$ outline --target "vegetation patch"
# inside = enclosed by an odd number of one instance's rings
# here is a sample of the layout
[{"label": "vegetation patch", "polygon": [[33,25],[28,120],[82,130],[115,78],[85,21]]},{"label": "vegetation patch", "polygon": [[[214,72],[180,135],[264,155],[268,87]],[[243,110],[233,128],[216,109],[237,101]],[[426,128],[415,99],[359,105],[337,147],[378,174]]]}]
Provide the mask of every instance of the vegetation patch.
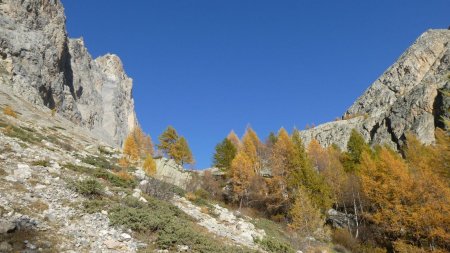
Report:
[{"label": "vegetation patch", "polygon": [[41,142],[45,137],[42,135],[38,133],[33,131],[29,131],[23,128],[9,125],[11,126],[8,126],[3,130],[4,134],[8,136],[13,138],[17,138],[25,142],[37,144]]},{"label": "vegetation patch", "polygon": [[17,114],[11,106],[8,105],[3,108],[3,112],[4,114],[12,117],[17,118]]},{"label": "vegetation patch", "polygon": [[106,169],[115,171],[119,171],[120,169],[120,168],[109,160],[103,157],[90,156],[86,156],[88,157],[82,158],[82,162],[89,164],[96,167]]},{"label": "vegetation patch", "polygon": [[32,165],[35,166],[49,167],[50,166],[50,162],[47,160],[38,160],[40,161],[36,161],[32,162]]},{"label": "vegetation patch", "polygon": [[109,217],[112,224],[126,227],[131,229],[136,232],[148,234],[150,232],[156,235],[156,245],[162,249],[175,250],[177,245],[185,245],[189,247],[190,251],[195,252],[254,252],[250,250],[225,245],[221,242],[200,231],[195,229],[195,224],[183,213],[179,209],[167,202],[150,197],[147,197],[148,203],[139,202],[138,200],[130,197],[125,199],[115,206],[109,213]]},{"label": "vegetation patch", "polygon": [[73,185],[76,191],[81,194],[85,196],[90,198],[95,197],[102,195],[103,191],[103,187],[100,182],[99,182],[95,179],[84,179],[86,180],[79,181],[74,183]]}]

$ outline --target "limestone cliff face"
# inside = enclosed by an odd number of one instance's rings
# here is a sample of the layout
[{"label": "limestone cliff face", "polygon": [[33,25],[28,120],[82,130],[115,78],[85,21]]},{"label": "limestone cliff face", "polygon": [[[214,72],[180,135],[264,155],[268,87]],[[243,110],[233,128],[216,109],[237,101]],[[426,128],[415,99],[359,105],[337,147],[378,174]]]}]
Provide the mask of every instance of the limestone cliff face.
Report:
[{"label": "limestone cliff face", "polygon": [[334,143],[345,150],[351,129],[356,128],[371,144],[387,144],[397,149],[404,143],[406,132],[411,132],[417,135],[421,141],[428,144],[434,141],[434,129],[440,126],[439,118],[448,111],[448,106],[439,92],[444,88],[450,88],[449,80],[450,68],[450,30],[429,30],[420,36],[412,46],[404,52],[398,60],[360,96],[357,100],[344,114],[352,119],[332,122],[324,124],[312,129],[302,131],[302,136],[307,144],[314,137],[324,146],[328,146]]},{"label": "limestone cliff face", "polygon": [[132,81],[125,73],[120,59],[114,55],[107,55],[93,60],[85,47],[82,39],[68,39],[66,30],[64,10],[60,0],[2,0],[0,4],[0,85],[9,87],[12,92],[39,106],[47,107],[55,110],[66,118],[79,125],[86,127],[103,140],[113,145],[120,145],[127,134],[137,123],[132,95]]}]

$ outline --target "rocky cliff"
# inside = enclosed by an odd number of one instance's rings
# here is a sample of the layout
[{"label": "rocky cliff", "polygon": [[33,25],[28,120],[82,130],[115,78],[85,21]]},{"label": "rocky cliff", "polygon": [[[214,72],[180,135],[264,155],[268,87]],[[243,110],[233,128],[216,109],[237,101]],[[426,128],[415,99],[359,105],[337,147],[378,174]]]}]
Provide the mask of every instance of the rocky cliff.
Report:
[{"label": "rocky cliff", "polygon": [[8,87],[11,91],[38,106],[47,107],[75,123],[89,129],[97,136],[112,145],[120,145],[127,134],[137,123],[132,95],[132,81],[125,73],[120,59],[114,55],[107,55],[93,60],[85,47],[82,39],[68,39],[66,30],[64,10],[60,0],[5,0],[0,2],[0,85]]},{"label": "rocky cliff", "polygon": [[411,132],[417,135],[421,141],[428,144],[434,142],[434,132],[436,127],[442,127],[441,117],[448,112],[449,105],[445,100],[442,94],[442,90],[448,90],[450,86],[450,30],[428,30],[419,37],[412,46],[405,51],[396,62],[383,73],[345,113],[342,120],[327,123],[301,132],[304,141],[308,143],[313,139],[317,139],[323,146],[328,146],[334,143],[345,149],[351,130],[356,129],[364,136],[367,141],[373,144],[387,144],[397,149],[404,143],[406,132]]}]

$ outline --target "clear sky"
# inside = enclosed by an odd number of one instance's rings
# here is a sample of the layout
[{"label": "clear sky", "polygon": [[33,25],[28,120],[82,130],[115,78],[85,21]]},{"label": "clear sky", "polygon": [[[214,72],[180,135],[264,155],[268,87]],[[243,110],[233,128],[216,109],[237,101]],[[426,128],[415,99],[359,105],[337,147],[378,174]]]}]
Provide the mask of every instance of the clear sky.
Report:
[{"label": "clear sky", "polygon": [[371,1],[271,0],[145,0],[120,1],[116,0],[62,0],[66,10],[69,37],[83,37],[90,53],[95,57],[108,53],[115,53],[121,57],[127,74],[134,79],[134,96],[137,116],[145,132],[150,133],[154,141],[168,125],[172,125],[187,138],[197,162],[196,168],[210,167],[215,144],[221,141],[232,128],[241,136],[249,123],[263,139],[271,132],[285,126],[289,131],[295,126],[302,130],[307,124],[320,124],[331,120],[343,114],[352,103],[423,32],[430,28],[447,28],[450,24],[450,0],[383,0]]}]

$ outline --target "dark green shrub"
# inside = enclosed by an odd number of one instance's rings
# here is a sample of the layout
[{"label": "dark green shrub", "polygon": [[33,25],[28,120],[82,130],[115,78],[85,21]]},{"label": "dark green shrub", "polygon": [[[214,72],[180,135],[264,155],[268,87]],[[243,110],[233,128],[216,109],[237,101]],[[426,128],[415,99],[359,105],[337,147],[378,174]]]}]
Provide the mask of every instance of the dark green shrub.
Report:
[{"label": "dark green shrub", "polygon": [[92,165],[99,168],[111,170],[115,171],[119,171],[120,169],[118,166],[111,162],[107,159],[103,157],[88,156],[84,158],[82,158],[82,162]]},{"label": "dark green shrub", "polygon": [[50,162],[47,160],[38,160],[40,161],[36,161],[32,162],[32,165],[35,166],[49,167],[50,166]]},{"label": "dark green shrub", "polygon": [[91,200],[85,201],[83,204],[84,208],[87,213],[93,213],[100,212],[103,210],[109,210],[109,209],[113,203],[110,200],[106,199],[93,199]]},{"label": "dark green shrub", "polygon": [[295,253],[295,251],[289,244],[279,240],[275,238],[266,236],[266,237],[261,240],[257,240],[256,242],[265,250],[269,252],[284,253]]},{"label": "dark green shrub", "polygon": [[99,196],[102,194],[103,190],[103,186],[95,179],[84,179],[86,180],[76,182],[74,183],[74,187],[77,192],[88,197],[92,197]]}]

